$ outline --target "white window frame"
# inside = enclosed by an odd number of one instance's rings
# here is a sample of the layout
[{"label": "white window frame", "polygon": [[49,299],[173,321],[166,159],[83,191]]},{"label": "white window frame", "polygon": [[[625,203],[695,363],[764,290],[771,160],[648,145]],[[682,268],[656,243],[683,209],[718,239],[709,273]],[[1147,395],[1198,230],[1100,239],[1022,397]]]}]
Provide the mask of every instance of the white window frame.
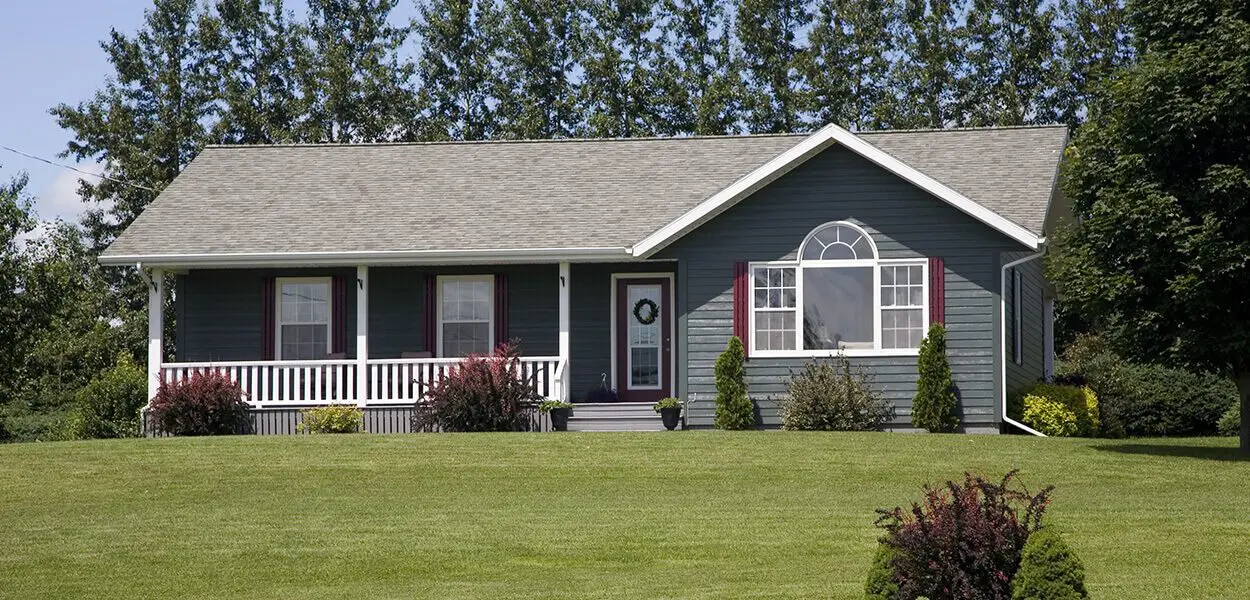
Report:
[{"label": "white window frame", "polygon": [[[495,287],[494,275],[441,275],[436,277],[436,317],[435,321],[436,333],[436,345],[434,356],[444,359],[444,325],[443,304],[444,282],[453,281],[463,281],[486,282],[489,288],[488,325],[488,347],[486,353],[493,352],[496,346],[495,333],[495,312],[496,308]],[[454,321],[458,322],[471,322],[469,321]]]},{"label": "white window frame", "polygon": [[[326,352],[327,356],[332,352],[333,344],[333,333],[334,309],[333,286],[331,277],[276,277],[275,282],[275,306],[274,319],[275,323],[274,354],[276,360],[299,360],[297,359],[287,359],[282,357],[282,328],[284,324],[282,317],[282,292],[284,284],[302,284],[319,283],[326,285],[327,295]],[[292,323],[297,324],[309,325],[311,323]]]},{"label": "white window frame", "polygon": [[[794,358],[827,357],[841,354],[848,357],[918,356],[919,348],[882,349],[881,330],[881,266],[921,266],[923,287],[922,306],[923,330],[927,336],[929,324],[929,262],[926,258],[880,259],[875,243],[867,232],[855,224],[843,221],[835,221],[820,225],[811,231],[800,246],[796,256],[801,258],[803,250],[814,233],[833,225],[839,225],[851,228],[861,233],[869,243],[874,258],[842,260],[811,260],[761,261],[748,263],[748,291],[746,300],[749,304],[747,329],[750,340],[749,355],[753,357],[772,358]],[[873,334],[872,347],[808,350],[803,348],[804,318],[804,268],[818,268],[822,267],[870,267],[872,274],[873,316]],[[796,300],[796,350],[761,350],[756,347],[755,269],[768,267],[795,268]]]},{"label": "white window frame", "polygon": [[1012,291],[1013,297],[1012,301],[1013,309],[1012,319],[1013,337],[1013,361],[1018,365],[1023,365],[1023,351],[1022,334],[1023,330],[1022,313],[1022,276],[1019,270],[1013,267],[1013,284]]}]

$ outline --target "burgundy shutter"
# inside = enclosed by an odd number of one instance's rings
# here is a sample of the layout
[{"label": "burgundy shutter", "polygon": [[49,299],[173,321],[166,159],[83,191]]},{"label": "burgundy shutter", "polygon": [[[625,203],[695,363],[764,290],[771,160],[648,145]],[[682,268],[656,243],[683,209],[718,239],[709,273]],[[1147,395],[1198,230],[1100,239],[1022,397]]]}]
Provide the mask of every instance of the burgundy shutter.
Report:
[{"label": "burgundy shutter", "polygon": [[345,329],[346,323],[346,278],[340,275],[332,277],[331,306],[331,353],[346,353],[346,333]]},{"label": "burgundy shutter", "polygon": [[750,299],[748,298],[749,290],[749,273],[747,263],[738,261],[734,266],[733,295],[733,335],[741,340],[748,356],[750,355],[749,322]]},{"label": "burgundy shutter", "polygon": [[424,350],[431,353],[431,357],[441,355],[436,348],[437,340],[436,322],[437,308],[437,276],[433,274],[426,274],[425,280],[423,304],[424,338]]},{"label": "burgundy shutter", "polygon": [[944,259],[932,256],[929,260],[929,272],[930,280],[929,293],[930,323],[945,323],[945,286]]},{"label": "burgundy shutter", "polygon": [[269,276],[263,278],[262,291],[262,350],[261,355],[263,360],[274,360],[276,355],[275,350],[276,318],[275,310],[277,302],[275,277]]},{"label": "burgundy shutter", "polygon": [[510,341],[508,334],[508,275],[503,273],[494,275],[494,341],[496,346]]}]

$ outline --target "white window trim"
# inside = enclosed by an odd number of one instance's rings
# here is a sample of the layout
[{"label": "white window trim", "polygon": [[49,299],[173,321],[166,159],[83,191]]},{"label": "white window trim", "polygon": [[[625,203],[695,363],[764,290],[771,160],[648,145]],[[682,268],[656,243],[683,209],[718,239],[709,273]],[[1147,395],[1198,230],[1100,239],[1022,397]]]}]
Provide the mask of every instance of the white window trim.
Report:
[{"label": "white window trim", "polygon": [[452,275],[436,277],[436,318],[435,322],[436,332],[436,346],[434,356],[444,358],[444,350],[443,283],[449,281],[470,281],[485,282],[489,285],[488,328],[488,346],[487,353],[492,352],[496,346],[495,333],[495,286],[494,275]]},{"label": "white window trim", "polygon": [[[882,266],[918,266],[922,267],[923,306],[922,310],[923,330],[927,336],[929,324],[929,269],[928,260],[924,258],[902,259],[873,259],[818,261],[765,261],[748,263],[748,292],[746,301],[750,303],[748,314],[748,334],[750,338],[749,356],[763,358],[803,358],[832,357],[840,354],[847,357],[869,357],[918,356],[920,348],[886,349],[881,347],[881,329],[880,272]],[[873,348],[857,348],[808,350],[802,349],[803,321],[803,267],[872,267],[873,279]],[[786,267],[795,269],[796,293],[796,350],[756,350],[756,310],[754,306],[755,288],[754,270],[759,267]]]},{"label": "white window trim", "polygon": [[1022,275],[1018,269],[1013,268],[1013,286],[1012,290],[1013,298],[1013,361],[1018,365],[1023,365],[1023,346],[1022,339],[1023,335],[1022,310]]},{"label": "white window trim", "polygon": [[282,290],[284,284],[317,283],[326,285],[327,293],[326,350],[327,355],[332,352],[333,344],[333,333],[334,309],[333,286],[331,277],[277,277],[275,281],[275,308],[274,316],[275,328],[274,355],[276,360],[297,360],[282,358],[282,328],[284,324],[282,318]]}]

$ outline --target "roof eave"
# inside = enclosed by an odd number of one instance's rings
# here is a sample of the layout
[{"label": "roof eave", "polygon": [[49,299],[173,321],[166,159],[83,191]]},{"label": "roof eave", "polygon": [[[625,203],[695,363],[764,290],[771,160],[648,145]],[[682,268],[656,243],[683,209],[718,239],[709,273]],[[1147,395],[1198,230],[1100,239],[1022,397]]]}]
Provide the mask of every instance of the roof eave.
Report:
[{"label": "roof eave", "polygon": [[303,267],[348,266],[462,265],[475,264],[584,262],[629,261],[637,260],[625,247],[601,247],[597,248],[559,248],[387,251],[250,253],[163,254],[141,255],[107,253],[99,257],[100,264],[106,266],[127,266],[141,264],[145,267],[174,269]]}]

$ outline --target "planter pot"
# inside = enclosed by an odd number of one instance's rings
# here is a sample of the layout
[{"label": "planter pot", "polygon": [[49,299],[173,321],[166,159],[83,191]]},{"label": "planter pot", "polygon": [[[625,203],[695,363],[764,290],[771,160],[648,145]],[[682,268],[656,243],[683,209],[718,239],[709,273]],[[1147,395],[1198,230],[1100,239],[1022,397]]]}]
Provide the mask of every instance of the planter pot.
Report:
[{"label": "planter pot", "polygon": [[567,431],[569,418],[572,416],[572,408],[555,408],[549,412],[551,419],[553,430],[558,431]]},{"label": "planter pot", "polygon": [[660,411],[662,421],[667,430],[674,430],[680,422],[680,418],[681,408],[677,407],[670,408],[661,408]]}]

